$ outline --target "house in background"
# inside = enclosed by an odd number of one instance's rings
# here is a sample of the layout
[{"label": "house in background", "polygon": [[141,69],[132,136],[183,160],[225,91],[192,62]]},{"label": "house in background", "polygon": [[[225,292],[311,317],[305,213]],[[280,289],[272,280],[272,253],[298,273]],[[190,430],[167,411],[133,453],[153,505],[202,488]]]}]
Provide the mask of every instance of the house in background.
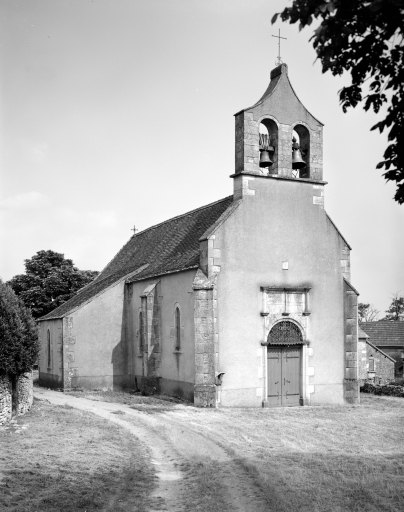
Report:
[{"label": "house in background", "polygon": [[395,378],[400,378],[404,377],[403,367],[404,353],[404,321],[380,320],[382,321],[366,322],[360,324],[361,329],[369,336],[369,341],[375,346],[394,359],[395,363]]},{"label": "house in background", "polygon": [[358,333],[358,367],[360,384],[362,385],[366,382],[371,382],[377,384],[386,384],[394,380],[395,376],[395,359],[370,342],[368,335],[359,326]]},{"label": "house in background", "polygon": [[39,379],[43,385],[65,388],[142,388],[187,398],[202,406],[265,406],[356,403],[359,399],[357,345],[357,292],[350,283],[350,246],[324,209],[323,151],[322,124],[301,103],[290,83],[286,64],[282,64],[271,71],[269,85],[261,98],[252,106],[235,114],[235,171],[231,176],[233,191],[232,195],[134,234],[96,279],[70,300],[39,320],[41,345]]}]

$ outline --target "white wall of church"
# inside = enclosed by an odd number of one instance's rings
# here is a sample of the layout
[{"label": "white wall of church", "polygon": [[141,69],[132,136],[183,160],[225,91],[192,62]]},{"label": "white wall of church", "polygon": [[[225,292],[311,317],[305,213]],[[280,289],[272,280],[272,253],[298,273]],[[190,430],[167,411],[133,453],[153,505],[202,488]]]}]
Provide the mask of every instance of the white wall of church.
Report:
[{"label": "white wall of church", "polygon": [[120,378],[120,363],[122,356],[122,346],[121,348],[124,283],[122,280],[65,317],[63,323],[64,361],[65,387],[74,387],[111,389],[115,381]]},{"label": "white wall of church", "polygon": [[[131,283],[130,304],[131,318],[127,320],[130,326],[129,341],[131,348],[131,371],[139,383],[142,376],[159,377],[160,386],[163,393],[172,394],[192,399],[193,394],[195,359],[193,309],[194,305],[192,286],[196,270],[192,270],[159,277],[160,278]],[[154,347],[153,341],[147,355],[150,359],[153,351],[158,350],[157,362],[150,366],[144,365],[143,358],[139,350],[139,314],[141,310],[141,297],[150,286],[157,283],[157,291],[155,301],[158,300],[158,308],[154,307],[155,313],[159,315],[158,347]],[[175,312],[177,306],[180,311],[180,336],[181,342],[180,349],[176,351]]]},{"label": "white wall of church", "polygon": [[[321,203],[317,198],[321,197],[323,186],[309,182],[255,177],[248,176],[248,192],[244,186],[244,196],[241,204],[213,235],[214,251],[221,258],[216,258],[214,270],[219,271],[217,284],[218,306],[219,357],[218,370],[225,372],[221,388],[221,404],[226,405],[260,405],[265,397],[265,365],[266,349],[261,346],[265,334],[265,323],[262,315],[262,293],[259,287],[310,287],[310,314],[307,318],[307,339],[309,343],[304,350],[303,393],[306,403],[342,403],[344,371],[343,288],[341,258],[345,243],[326,216]],[[238,176],[235,180],[241,180],[247,177]]]}]

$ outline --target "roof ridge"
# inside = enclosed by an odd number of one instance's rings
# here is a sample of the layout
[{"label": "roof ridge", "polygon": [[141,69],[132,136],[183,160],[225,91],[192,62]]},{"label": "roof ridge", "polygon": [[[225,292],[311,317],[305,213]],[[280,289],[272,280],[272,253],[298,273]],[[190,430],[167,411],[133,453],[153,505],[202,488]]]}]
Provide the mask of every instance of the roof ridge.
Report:
[{"label": "roof ridge", "polygon": [[230,199],[234,195],[230,195],[223,198],[221,199],[208,204],[178,215],[166,220],[151,226],[133,235],[130,239],[130,240],[148,231],[158,227],[172,221],[186,216],[202,210],[213,206],[214,205],[225,201]]},{"label": "roof ridge", "polygon": [[[139,235],[143,235],[160,226],[162,226],[174,220],[182,218],[188,215],[194,214],[194,213],[211,207],[215,205],[228,200],[234,196],[230,195],[224,198],[202,206],[192,210],[176,216],[161,222],[148,227],[141,231],[132,235],[124,245],[121,250],[127,246],[129,246]],[[103,279],[109,276],[104,276],[104,271],[115,261],[116,254],[104,267],[97,276],[94,280],[99,282]]]},{"label": "roof ridge", "polygon": [[40,318],[44,320],[62,317],[72,311],[111,286],[126,279],[139,280],[181,271],[198,267],[200,259],[200,245],[199,238],[233,203],[233,196],[228,196],[224,198],[184,213],[148,228],[138,234],[133,235],[89,286],[84,287],[68,301],[56,308],[46,316]]},{"label": "roof ridge", "polygon": [[[95,283],[95,279],[80,289],[71,297],[66,301],[55,308],[46,314],[38,318],[37,321],[41,321],[54,318],[61,318],[79,307],[84,304],[96,297],[105,291],[106,289],[119,283],[120,281],[130,279],[134,277],[144,271],[150,264],[144,264],[133,270],[127,272],[120,276],[119,277],[120,271],[117,271],[110,275],[103,278]],[[73,306],[65,311],[62,316],[51,316],[58,313],[56,312],[63,306],[65,309],[69,302],[74,302],[74,299],[82,297],[82,292],[86,292],[88,287],[94,284],[97,285],[115,277],[117,279],[108,284],[107,283],[107,288],[102,289],[98,292],[97,292],[78,306]]]}]

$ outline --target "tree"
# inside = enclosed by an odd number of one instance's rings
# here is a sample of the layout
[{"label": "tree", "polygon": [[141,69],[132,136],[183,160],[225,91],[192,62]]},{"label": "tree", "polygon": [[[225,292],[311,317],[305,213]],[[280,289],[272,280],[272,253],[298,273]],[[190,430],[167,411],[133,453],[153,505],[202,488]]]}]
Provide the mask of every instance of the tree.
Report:
[{"label": "tree", "polygon": [[25,306],[31,309],[34,318],[38,318],[48,313],[72,297],[78,290],[92,281],[98,274],[98,272],[87,270],[83,271],[76,268],[71,259],[65,259],[64,255],[50,250],[43,250],[38,252],[30,259],[25,260],[25,274],[15,275],[8,283],[17,295],[24,302]]},{"label": "tree", "polygon": [[362,322],[367,322],[376,321],[379,314],[379,311],[372,306],[371,304],[359,303],[358,306],[358,313],[359,321]]},{"label": "tree", "polygon": [[400,297],[398,293],[396,293],[393,297],[392,301],[389,307],[386,311],[387,314],[384,320],[391,320],[395,321],[404,320],[404,297]]},{"label": "tree", "polygon": [[323,73],[330,70],[333,75],[342,75],[346,70],[351,72],[351,85],[342,88],[338,93],[344,113],[350,107],[356,107],[360,102],[366,111],[372,108],[377,114],[384,103],[387,107],[387,116],[370,129],[379,129],[380,133],[386,128],[390,128],[388,135],[388,145],[384,153],[384,159],[375,167],[386,170],[384,176],[386,180],[396,182],[395,200],[400,204],[404,203],[404,50],[403,42],[404,16],[403,0],[294,0],[291,6],[273,16],[272,23],[280,16],[281,20],[293,23],[299,22],[299,31],[316,20],[320,22],[310,39],[322,64]]},{"label": "tree", "polygon": [[30,312],[9,286],[0,281],[0,375],[6,375],[10,377],[14,383],[19,376],[31,370],[37,358],[39,349],[37,330],[35,323]]}]

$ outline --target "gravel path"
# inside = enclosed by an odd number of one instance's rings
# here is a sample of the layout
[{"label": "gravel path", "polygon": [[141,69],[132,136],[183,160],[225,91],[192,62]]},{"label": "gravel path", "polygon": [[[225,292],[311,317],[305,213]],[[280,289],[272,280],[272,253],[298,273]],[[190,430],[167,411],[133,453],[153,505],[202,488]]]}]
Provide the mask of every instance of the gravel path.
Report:
[{"label": "gravel path", "polygon": [[55,405],[66,405],[97,415],[126,429],[148,447],[152,463],[155,467],[156,485],[150,499],[150,512],[165,511],[224,511],[257,512],[269,510],[267,499],[257,480],[257,476],[244,467],[242,462],[236,459],[224,439],[215,439],[214,433],[205,429],[203,424],[196,423],[192,407],[176,404],[169,412],[163,405],[160,409],[154,405],[151,409],[144,407],[136,409],[128,405],[76,397],[59,392],[35,388],[35,398],[42,400],[46,400]]}]

